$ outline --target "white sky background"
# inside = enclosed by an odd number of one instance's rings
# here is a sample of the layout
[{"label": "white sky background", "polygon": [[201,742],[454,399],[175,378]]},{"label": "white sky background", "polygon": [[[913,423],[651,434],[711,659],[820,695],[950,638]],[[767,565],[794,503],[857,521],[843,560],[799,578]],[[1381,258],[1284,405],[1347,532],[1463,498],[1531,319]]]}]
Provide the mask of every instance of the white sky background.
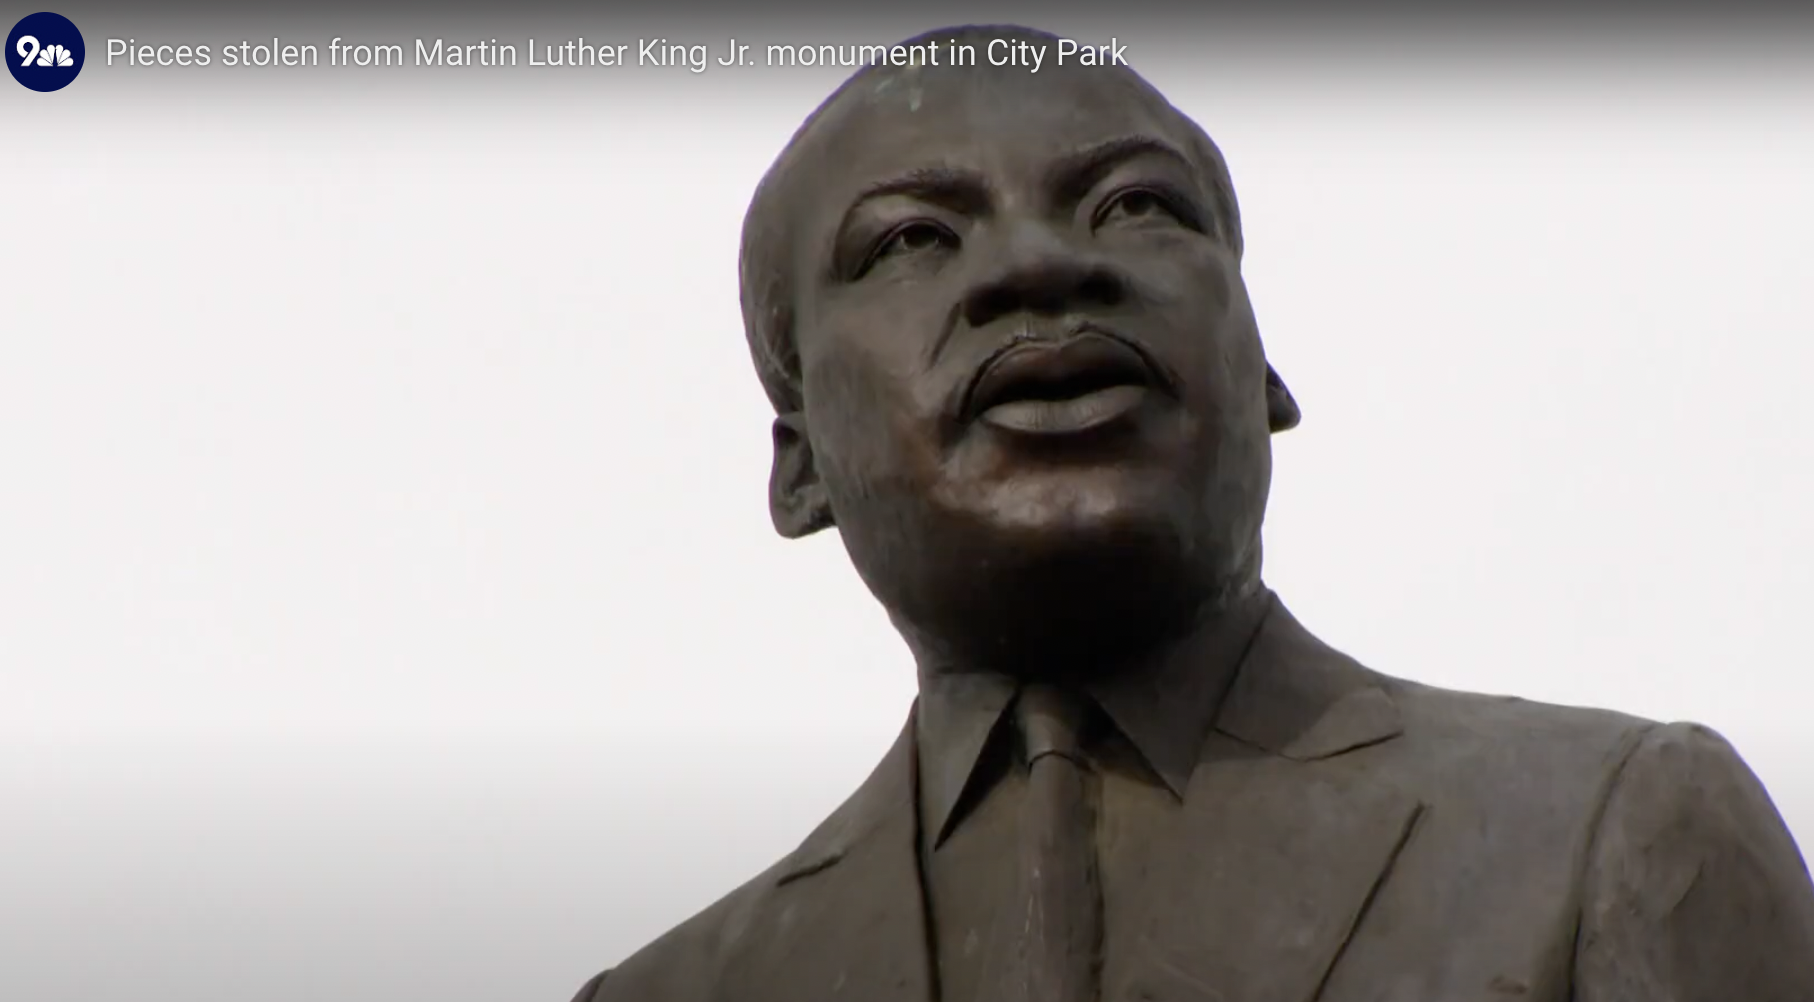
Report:
[{"label": "white sky background", "polygon": [[[735,284],[738,224],[754,181],[836,75],[771,73],[755,92],[700,78],[595,97],[552,86],[534,101],[437,101],[431,87],[385,97],[236,94],[223,74],[164,104],[87,69],[65,114],[6,82],[0,112],[38,137],[0,166],[9,196],[0,264],[0,846],[1,997],[207,999],[556,998],[781,856],[862,779],[897,732],[912,694],[911,664],[830,534],[794,545],[774,537],[764,508],[769,413],[744,351]],[[1228,152],[1246,220],[1248,281],[1271,355],[1306,410],[1303,427],[1277,439],[1267,578],[1314,632],[1380,670],[1429,683],[1711,723],[1745,752],[1801,838],[1814,841],[1814,754],[1805,630],[1814,546],[1814,304],[1814,70],[1793,76],[1730,54],[1689,64],[1549,58],[1370,63],[1321,57],[1140,66]]]}]

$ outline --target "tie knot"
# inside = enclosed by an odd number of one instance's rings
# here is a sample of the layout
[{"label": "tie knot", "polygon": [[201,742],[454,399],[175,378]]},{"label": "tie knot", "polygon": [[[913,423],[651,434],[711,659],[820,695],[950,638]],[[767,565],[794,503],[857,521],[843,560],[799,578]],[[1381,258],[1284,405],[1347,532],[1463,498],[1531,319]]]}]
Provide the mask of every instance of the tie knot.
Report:
[{"label": "tie knot", "polygon": [[1045,755],[1058,755],[1080,764],[1080,734],[1083,726],[1085,705],[1080,699],[1062,690],[1044,684],[1033,684],[1024,688],[1017,702],[1017,719],[1025,745],[1028,766]]}]

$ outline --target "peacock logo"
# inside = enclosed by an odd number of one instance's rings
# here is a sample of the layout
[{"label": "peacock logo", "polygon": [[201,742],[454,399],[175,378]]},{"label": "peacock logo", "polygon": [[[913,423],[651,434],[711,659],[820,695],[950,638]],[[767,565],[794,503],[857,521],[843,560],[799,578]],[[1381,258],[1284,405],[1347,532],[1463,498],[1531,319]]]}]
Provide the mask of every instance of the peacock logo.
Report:
[{"label": "peacock logo", "polygon": [[85,58],[85,46],[80,32],[69,19],[51,12],[29,14],[16,23],[7,39],[5,53],[8,68],[15,80],[27,88],[39,92],[53,92],[68,86],[80,72]]}]

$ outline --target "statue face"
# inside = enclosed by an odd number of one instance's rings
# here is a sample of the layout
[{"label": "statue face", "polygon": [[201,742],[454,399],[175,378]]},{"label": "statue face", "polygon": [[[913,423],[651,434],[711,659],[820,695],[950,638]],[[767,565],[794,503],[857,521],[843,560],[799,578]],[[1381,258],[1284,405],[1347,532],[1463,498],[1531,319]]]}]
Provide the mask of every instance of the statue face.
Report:
[{"label": "statue face", "polygon": [[1208,165],[1195,162],[1175,115],[1129,74],[1096,68],[1054,69],[926,69],[858,79],[808,134],[800,198],[789,206],[805,434],[777,433],[778,462],[811,474],[778,478],[777,506],[822,497],[860,574],[913,639],[945,645],[952,656],[1081,631],[1154,630],[1236,579],[1257,576],[1259,530],[1270,470],[1267,369]]}]

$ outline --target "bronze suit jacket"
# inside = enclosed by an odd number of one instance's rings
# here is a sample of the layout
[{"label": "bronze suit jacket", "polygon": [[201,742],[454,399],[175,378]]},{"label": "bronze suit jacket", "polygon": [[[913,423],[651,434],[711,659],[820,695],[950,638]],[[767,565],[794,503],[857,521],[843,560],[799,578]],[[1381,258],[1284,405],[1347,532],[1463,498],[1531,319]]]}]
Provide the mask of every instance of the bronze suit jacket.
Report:
[{"label": "bronze suit jacket", "polygon": [[[1169,895],[1152,899],[1128,982],[1104,986],[1104,1002],[1805,1002],[1814,1001],[1814,881],[1765,790],[1722,737],[1698,725],[1653,723],[1624,715],[1441,690],[1377,674],[1319,642],[1276,603],[1261,626],[1203,749],[1184,801],[1188,834],[1171,849]],[[912,722],[864,785],[785,860],[581,988],[574,1002],[933,1002],[937,989],[918,868],[915,728]]]}]

